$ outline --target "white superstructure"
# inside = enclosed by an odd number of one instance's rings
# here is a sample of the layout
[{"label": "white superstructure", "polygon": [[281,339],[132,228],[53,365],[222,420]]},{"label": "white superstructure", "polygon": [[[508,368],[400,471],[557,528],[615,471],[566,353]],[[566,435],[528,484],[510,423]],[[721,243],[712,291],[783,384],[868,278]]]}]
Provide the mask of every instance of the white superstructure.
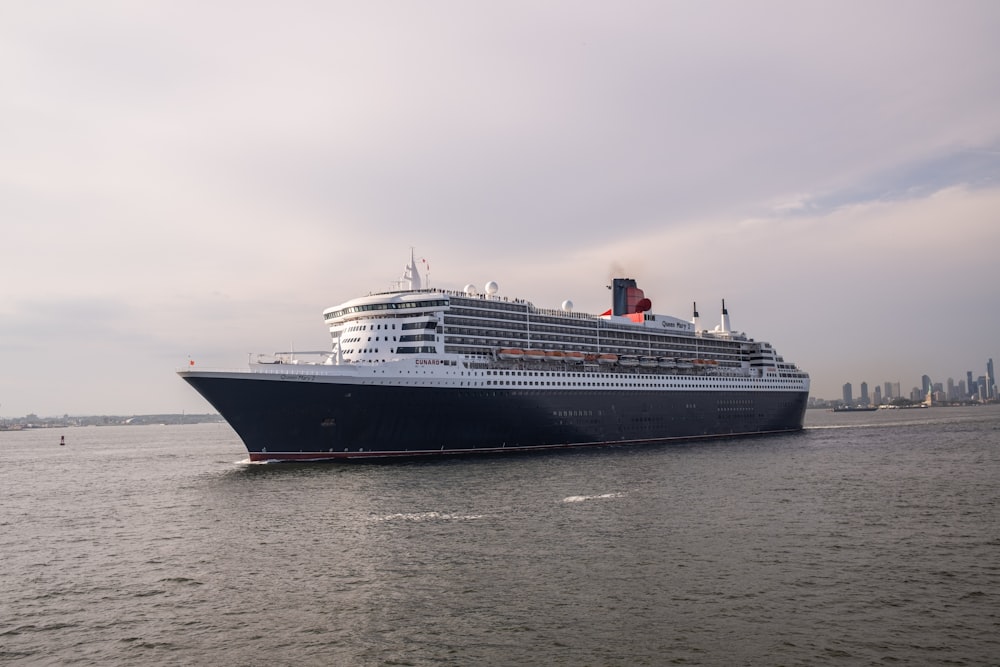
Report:
[{"label": "white superstructure", "polygon": [[[560,310],[539,308],[526,301],[500,296],[497,284],[491,281],[481,292],[468,288],[462,292],[429,288],[402,289],[356,298],[323,311],[332,339],[332,351],[321,364],[300,364],[297,370],[324,378],[363,378],[386,383],[455,384],[459,386],[519,386],[592,389],[596,387],[662,390],[674,388],[699,389],[809,391],[809,375],[778,355],[770,343],[758,341],[732,329],[724,302],[721,325],[712,330],[700,329],[696,311],[692,321],[648,312],[596,315],[574,312],[568,303]],[[421,277],[412,255],[401,282],[420,286]],[[271,360],[288,363],[288,356]],[[257,366],[256,371],[279,371]]]}]

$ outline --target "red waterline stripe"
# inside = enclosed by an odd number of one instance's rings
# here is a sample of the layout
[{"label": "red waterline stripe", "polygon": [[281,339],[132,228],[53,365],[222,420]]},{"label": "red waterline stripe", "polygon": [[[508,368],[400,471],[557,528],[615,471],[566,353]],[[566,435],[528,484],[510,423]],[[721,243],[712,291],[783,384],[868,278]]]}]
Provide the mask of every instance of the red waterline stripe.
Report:
[{"label": "red waterline stripe", "polygon": [[375,450],[343,452],[249,452],[250,460],[255,462],[266,461],[315,461],[360,458],[381,458],[456,455],[535,451],[620,445],[630,445],[664,443],[678,441],[688,441],[786,433],[802,430],[798,428],[776,430],[675,437],[561,444],[478,448],[429,450],[389,451]]}]

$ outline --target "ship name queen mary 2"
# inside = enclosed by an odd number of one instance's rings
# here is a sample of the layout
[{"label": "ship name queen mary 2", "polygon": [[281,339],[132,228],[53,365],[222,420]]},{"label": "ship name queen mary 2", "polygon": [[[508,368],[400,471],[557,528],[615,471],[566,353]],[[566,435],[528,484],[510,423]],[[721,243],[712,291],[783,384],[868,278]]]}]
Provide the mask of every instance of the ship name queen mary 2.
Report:
[{"label": "ship name queen mary 2", "polygon": [[568,300],[558,309],[540,308],[525,300],[501,295],[494,281],[479,290],[470,285],[462,292],[424,287],[413,253],[395,290],[356,298],[323,311],[333,341],[329,352],[260,355],[243,370],[183,370],[178,373],[215,407],[245,443],[252,461],[299,461],[513,452],[628,444],[657,444],[698,439],[801,431],[809,389],[809,375],[779,356],[771,344],[733,330],[723,300],[720,324],[703,329],[695,306],[691,320],[652,313],[652,304],[632,278],[613,279],[610,310],[599,315],[574,312]]}]

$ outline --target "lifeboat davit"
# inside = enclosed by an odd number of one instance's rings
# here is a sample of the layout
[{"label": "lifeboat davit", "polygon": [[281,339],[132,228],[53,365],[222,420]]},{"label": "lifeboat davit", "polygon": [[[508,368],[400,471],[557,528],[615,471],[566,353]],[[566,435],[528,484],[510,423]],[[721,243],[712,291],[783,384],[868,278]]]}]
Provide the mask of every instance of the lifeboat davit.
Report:
[{"label": "lifeboat davit", "polygon": [[498,350],[498,358],[505,360],[521,360],[524,356],[524,351],[516,348],[507,348]]}]

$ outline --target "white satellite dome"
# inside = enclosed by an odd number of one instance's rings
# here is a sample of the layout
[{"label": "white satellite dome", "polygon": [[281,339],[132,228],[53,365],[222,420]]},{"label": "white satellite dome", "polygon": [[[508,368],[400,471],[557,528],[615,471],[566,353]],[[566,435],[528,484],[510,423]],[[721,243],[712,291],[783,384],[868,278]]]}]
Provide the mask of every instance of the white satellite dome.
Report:
[{"label": "white satellite dome", "polygon": [[474,285],[470,283],[465,286],[464,291],[467,295],[472,296],[476,294],[476,289]]},{"label": "white satellite dome", "polygon": [[566,312],[572,312],[574,305],[571,300],[564,300],[561,305],[562,310]]},{"label": "white satellite dome", "polygon": [[490,281],[486,283],[484,289],[485,293],[492,296],[496,294],[499,288],[498,283],[494,281]]}]

